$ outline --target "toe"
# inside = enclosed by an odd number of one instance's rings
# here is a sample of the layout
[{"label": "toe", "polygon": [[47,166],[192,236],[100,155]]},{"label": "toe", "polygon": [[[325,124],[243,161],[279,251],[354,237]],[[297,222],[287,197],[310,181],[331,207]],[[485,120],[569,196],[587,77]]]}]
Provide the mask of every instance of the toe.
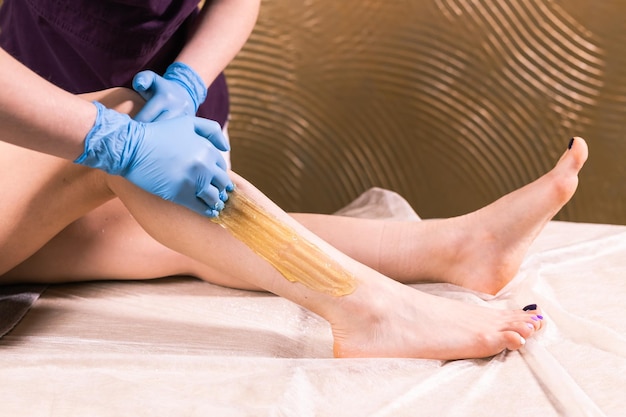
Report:
[{"label": "toe", "polygon": [[509,325],[506,330],[509,330],[514,332],[526,339],[532,336],[536,330],[535,329],[534,324],[530,322],[530,320],[527,321],[523,320],[522,321],[514,322]]},{"label": "toe", "polygon": [[533,327],[535,331],[537,331],[541,329],[543,325],[543,316],[540,314],[534,314],[529,316],[530,321],[527,323],[530,323]]},{"label": "toe", "polygon": [[526,338],[521,335],[517,332],[511,330],[509,331],[502,332],[502,337],[503,349],[513,350],[517,350],[523,347],[526,342]]},{"label": "toe", "polygon": [[526,316],[523,320],[527,323],[530,324],[535,331],[541,329],[544,318],[539,307],[535,304],[531,304],[526,306],[522,309]]},{"label": "toe", "polygon": [[579,171],[586,160],[588,156],[588,148],[586,142],[583,138],[579,137],[573,137],[570,141],[568,148],[564,153],[563,158],[569,158],[571,167],[575,170]]}]

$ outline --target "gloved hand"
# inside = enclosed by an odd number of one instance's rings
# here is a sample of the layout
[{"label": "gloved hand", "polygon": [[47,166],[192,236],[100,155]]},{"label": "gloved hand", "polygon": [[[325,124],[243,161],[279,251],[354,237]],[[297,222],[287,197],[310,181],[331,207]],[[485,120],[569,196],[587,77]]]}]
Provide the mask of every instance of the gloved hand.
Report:
[{"label": "gloved hand", "polygon": [[172,118],[184,115],[195,116],[199,106],[206,100],[207,88],[200,76],[190,67],[181,62],[173,62],[167,69],[163,77],[149,70],[142,71],[135,75],[132,83],[134,90],[140,94],[147,102],[134,118],[138,121],[147,122]]},{"label": "gloved hand", "polygon": [[210,120],[188,116],[150,123],[142,123],[133,120],[128,116],[107,108],[98,102],[94,102],[98,110],[95,124],[86,137],[84,153],[73,162],[90,167],[100,169],[110,174],[124,177],[136,185],[162,198],[182,205],[198,213],[212,217],[216,217],[223,208],[228,196],[226,191],[232,191],[234,187],[226,171],[226,164],[219,150],[228,151],[227,142],[218,123]]}]

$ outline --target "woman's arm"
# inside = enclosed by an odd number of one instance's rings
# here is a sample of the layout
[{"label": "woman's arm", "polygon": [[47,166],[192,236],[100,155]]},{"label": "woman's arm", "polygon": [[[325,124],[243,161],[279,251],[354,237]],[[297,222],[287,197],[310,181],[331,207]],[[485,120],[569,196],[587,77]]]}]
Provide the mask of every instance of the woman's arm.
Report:
[{"label": "woman's arm", "polygon": [[204,6],[198,18],[196,26],[190,39],[179,55],[176,60],[185,63],[196,71],[201,77],[207,86],[211,84],[219,74],[223,71],[244,45],[253,30],[259,12],[260,0],[215,0]]},{"label": "woman's arm", "polygon": [[96,109],[94,105],[49,83],[18,62],[5,51],[0,48],[0,123],[1,129],[0,140],[20,146],[74,161],[83,151],[85,137],[92,127],[96,118]]}]

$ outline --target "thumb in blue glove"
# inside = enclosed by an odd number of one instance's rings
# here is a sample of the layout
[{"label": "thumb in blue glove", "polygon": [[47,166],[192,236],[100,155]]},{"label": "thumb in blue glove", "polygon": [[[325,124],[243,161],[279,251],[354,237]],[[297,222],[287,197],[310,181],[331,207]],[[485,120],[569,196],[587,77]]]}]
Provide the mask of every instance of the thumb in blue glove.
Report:
[{"label": "thumb in blue glove", "polygon": [[84,153],[73,162],[90,167],[100,169],[112,175],[120,175],[141,188],[166,200],[175,202],[203,215],[214,217],[218,215],[228,197],[226,191],[232,191],[234,187],[226,171],[226,164],[220,152],[228,150],[227,142],[218,123],[205,119],[187,116],[150,123],[143,123],[135,121],[128,116],[106,108],[100,103],[94,102],[98,110],[95,124],[86,137]]},{"label": "thumb in blue glove", "polygon": [[181,62],[174,62],[167,69],[163,77],[150,70],[142,71],[135,75],[132,83],[134,90],[140,94],[147,102],[135,117],[136,121],[149,122],[186,115],[191,116],[195,115],[199,106],[206,100],[207,88],[202,79],[192,68]]}]

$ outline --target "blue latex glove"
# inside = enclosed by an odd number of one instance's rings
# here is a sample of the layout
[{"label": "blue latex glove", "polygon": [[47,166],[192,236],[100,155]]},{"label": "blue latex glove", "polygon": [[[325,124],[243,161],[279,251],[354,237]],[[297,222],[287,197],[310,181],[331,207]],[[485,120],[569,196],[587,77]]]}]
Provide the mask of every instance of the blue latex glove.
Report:
[{"label": "blue latex glove", "polygon": [[136,122],[128,116],[107,108],[100,103],[94,102],[98,110],[95,124],[86,137],[84,153],[73,162],[102,170],[110,174],[121,176],[147,191],[157,195],[164,199],[180,204],[196,212],[211,217],[216,217],[223,208],[228,196],[226,191],[232,191],[233,185],[227,174],[226,164],[219,150],[224,151],[228,150],[227,142],[218,123],[210,120],[188,116],[150,123]]},{"label": "blue latex glove", "polygon": [[181,62],[174,62],[167,69],[163,77],[149,70],[142,71],[135,75],[132,84],[134,90],[140,94],[147,102],[135,117],[136,121],[147,122],[167,119],[185,115],[194,117],[200,105],[206,100],[207,88],[200,76],[190,67]]}]

